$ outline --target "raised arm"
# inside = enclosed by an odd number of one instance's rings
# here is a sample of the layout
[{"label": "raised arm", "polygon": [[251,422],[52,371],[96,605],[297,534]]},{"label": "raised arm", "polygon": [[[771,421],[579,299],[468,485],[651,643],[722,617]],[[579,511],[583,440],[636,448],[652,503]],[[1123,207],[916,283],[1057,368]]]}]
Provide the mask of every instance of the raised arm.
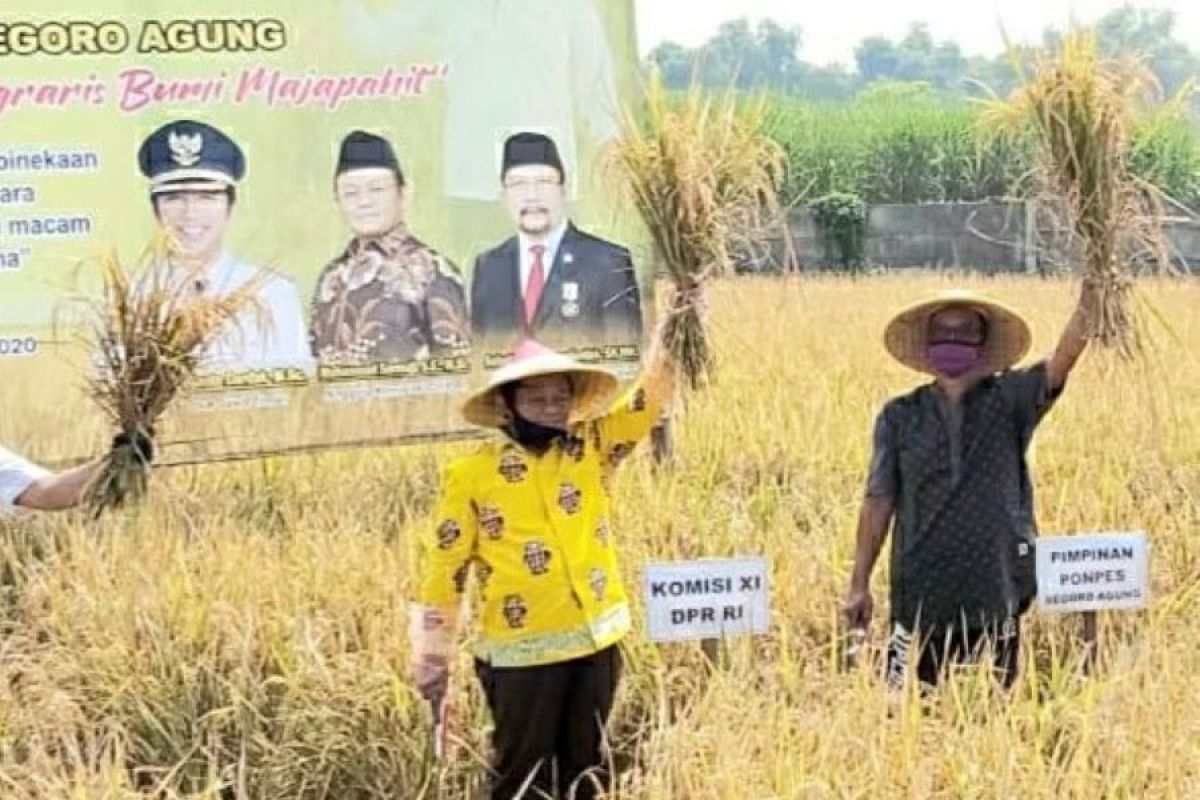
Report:
[{"label": "raised arm", "polygon": [[1092,324],[1098,313],[1099,292],[1096,283],[1086,278],[1083,283],[1077,304],[1053,352],[1046,361],[1047,387],[1049,391],[1055,392],[1062,388],[1075,365],[1087,345]]},{"label": "raised arm", "polygon": [[685,296],[678,297],[672,305],[672,310],[660,317],[644,357],[642,370],[633,385],[597,423],[602,445],[608,460],[614,466],[624,458],[637,442],[646,437],[660,418],[664,409],[674,396],[677,383],[677,368],[664,340],[670,313],[677,313],[691,305],[697,306],[703,316],[706,309],[706,299],[702,290],[698,289]]}]

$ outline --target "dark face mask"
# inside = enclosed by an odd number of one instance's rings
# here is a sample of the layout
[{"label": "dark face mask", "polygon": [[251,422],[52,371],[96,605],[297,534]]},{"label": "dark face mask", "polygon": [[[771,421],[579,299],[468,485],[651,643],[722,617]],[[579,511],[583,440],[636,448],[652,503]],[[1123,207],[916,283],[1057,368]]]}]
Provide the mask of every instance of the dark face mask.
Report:
[{"label": "dark face mask", "polygon": [[506,405],[512,414],[512,421],[503,429],[512,439],[523,447],[540,455],[546,452],[558,438],[565,436],[566,432],[561,429],[540,424],[522,417],[517,411],[515,405],[515,386],[511,391],[506,387],[502,394]]},{"label": "dark face mask", "polygon": [[559,429],[546,426],[527,420],[514,414],[514,418],[506,430],[510,437],[523,447],[539,454],[545,453],[557,439],[565,435],[565,432]]}]

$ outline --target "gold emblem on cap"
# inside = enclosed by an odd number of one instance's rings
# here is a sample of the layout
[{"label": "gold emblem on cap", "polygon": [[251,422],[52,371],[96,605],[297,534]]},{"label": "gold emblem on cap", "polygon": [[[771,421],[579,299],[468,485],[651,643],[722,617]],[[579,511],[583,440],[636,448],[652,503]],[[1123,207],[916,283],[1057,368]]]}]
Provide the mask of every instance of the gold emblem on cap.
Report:
[{"label": "gold emblem on cap", "polygon": [[200,161],[200,155],[203,149],[203,134],[197,133],[190,135],[173,132],[168,133],[168,146],[171,152],[172,161],[182,167],[191,167]]}]

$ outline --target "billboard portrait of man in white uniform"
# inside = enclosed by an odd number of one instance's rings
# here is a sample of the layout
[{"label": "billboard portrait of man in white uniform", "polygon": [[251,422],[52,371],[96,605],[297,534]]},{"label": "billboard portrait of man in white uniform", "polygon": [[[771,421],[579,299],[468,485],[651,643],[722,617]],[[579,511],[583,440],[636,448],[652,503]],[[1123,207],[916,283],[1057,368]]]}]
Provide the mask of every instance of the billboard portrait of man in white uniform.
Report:
[{"label": "billboard portrait of man in white uniform", "polygon": [[246,171],[245,157],[236,142],[213,126],[185,119],[161,126],[144,141],[137,155],[140,169],[150,182],[150,199],[157,219],[171,237],[177,250],[179,280],[188,280],[197,296],[231,294],[252,281],[260,281],[255,302],[226,327],[206,350],[201,365],[201,372],[215,373],[288,368],[311,374],[316,366],[310,352],[300,295],[293,281],[275,272],[266,273],[234,256],[226,248],[225,237],[236,201],[236,187]]}]

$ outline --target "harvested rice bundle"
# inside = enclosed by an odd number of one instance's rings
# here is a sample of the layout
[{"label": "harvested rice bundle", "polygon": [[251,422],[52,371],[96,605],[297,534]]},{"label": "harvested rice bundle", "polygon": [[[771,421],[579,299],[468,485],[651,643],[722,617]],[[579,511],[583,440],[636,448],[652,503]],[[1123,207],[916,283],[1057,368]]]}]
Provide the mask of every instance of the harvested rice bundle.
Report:
[{"label": "harvested rice bundle", "polygon": [[198,369],[207,346],[249,306],[254,304],[262,278],[248,281],[233,292],[210,296],[195,293],[193,270],[178,253],[166,234],[160,234],[143,254],[136,272],[127,271],[113,252],[101,260],[102,297],[89,305],[92,320],[87,345],[95,355],[96,366],[88,380],[89,394],[121,434],[85,493],[85,502],[93,516],[142,496],[146,491],[149,472],[147,449],[151,449],[155,426]]},{"label": "harvested rice bundle", "polygon": [[657,71],[649,80],[644,107],[624,111],[623,132],[611,156],[651,237],[655,254],[676,289],[665,333],[666,345],[692,389],[700,387],[712,374],[712,355],[699,308],[692,300],[705,283],[729,269],[733,254],[761,251],[769,229],[783,219],[777,194],[784,176],[785,156],[779,145],[767,136],[768,109],[764,98],[740,101],[734,89],[715,96],[694,85],[683,97],[669,96]]},{"label": "harvested rice bundle", "polygon": [[1007,100],[993,100],[984,116],[985,124],[1004,135],[1021,135],[1032,130],[1041,143],[1041,157],[1036,176],[1039,204],[1061,217],[1083,262],[1083,278],[1098,289],[1098,305],[1091,317],[1090,335],[1127,358],[1138,353],[1142,343],[1134,313],[1133,278],[1136,263],[1148,261],[1169,269],[1170,261],[1162,226],[1164,206],[1161,191],[1133,174],[1130,168],[1131,132],[1140,111],[1148,107],[1158,87],[1145,63],[1135,58],[1106,58],[1100,53],[1094,32],[1077,30],[1064,37],[1058,52],[1041,52],[1035,56],[1034,70]]}]

